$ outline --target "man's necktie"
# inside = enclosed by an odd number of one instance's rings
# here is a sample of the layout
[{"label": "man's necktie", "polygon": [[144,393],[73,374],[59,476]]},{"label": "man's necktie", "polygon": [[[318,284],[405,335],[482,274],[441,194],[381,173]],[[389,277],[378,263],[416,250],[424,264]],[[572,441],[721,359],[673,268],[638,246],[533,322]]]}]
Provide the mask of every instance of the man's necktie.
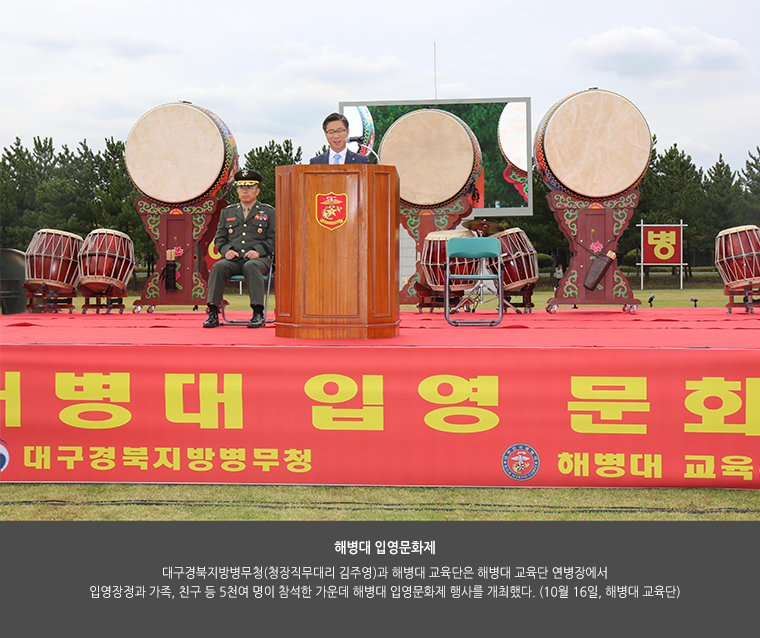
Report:
[{"label": "man's necktie", "polygon": [[340,164],[340,160],[341,156],[340,154],[335,154],[333,157],[333,164]]}]

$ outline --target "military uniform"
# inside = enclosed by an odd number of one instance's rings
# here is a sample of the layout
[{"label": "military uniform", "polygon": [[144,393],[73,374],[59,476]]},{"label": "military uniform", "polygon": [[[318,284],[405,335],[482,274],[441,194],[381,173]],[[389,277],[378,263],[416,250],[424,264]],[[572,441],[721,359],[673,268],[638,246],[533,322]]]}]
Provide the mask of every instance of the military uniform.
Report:
[{"label": "military uniform", "polygon": [[[213,267],[209,275],[208,302],[219,308],[222,300],[225,282],[232,275],[245,275],[251,306],[264,304],[265,293],[264,276],[270,269],[275,246],[275,210],[273,206],[255,201],[246,220],[241,203],[226,207],[221,212],[214,243],[217,250],[222,257]],[[250,250],[257,251],[262,257],[254,259],[246,259],[242,257]],[[242,256],[230,260],[224,258],[225,252],[232,250]]]}]

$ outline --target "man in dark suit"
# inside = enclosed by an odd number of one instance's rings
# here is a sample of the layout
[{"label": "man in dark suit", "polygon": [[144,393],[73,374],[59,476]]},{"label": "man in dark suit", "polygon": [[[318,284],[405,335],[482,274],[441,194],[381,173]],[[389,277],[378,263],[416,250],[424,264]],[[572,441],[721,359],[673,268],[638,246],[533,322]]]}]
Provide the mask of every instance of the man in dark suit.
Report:
[{"label": "man in dark suit", "polygon": [[369,164],[368,157],[351,151],[346,147],[346,143],[349,136],[349,126],[347,118],[343,115],[338,113],[331,113],[324,121],[322,126],[328,143],[330,147],[328,151],[311,159],[309,164]]}]

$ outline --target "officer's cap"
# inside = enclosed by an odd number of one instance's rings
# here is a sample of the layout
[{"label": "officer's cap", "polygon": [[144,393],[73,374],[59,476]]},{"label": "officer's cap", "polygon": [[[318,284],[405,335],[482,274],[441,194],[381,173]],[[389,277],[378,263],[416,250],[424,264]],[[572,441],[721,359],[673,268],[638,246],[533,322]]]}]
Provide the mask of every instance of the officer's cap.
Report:
[{"label": "officer's cap", "polygon": [[260,183],[263,179],[261,175],[255,171],[251,170],[240,170],[235,175],[235,181],[238,186],[260,186]]}]

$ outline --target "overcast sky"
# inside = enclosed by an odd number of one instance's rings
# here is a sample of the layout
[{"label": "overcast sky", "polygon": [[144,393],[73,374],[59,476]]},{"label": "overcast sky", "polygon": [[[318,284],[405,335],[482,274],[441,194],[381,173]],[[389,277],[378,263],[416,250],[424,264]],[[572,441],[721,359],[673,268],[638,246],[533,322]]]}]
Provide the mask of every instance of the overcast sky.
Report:
[{"label": "overcast sky", "polygon": [[[437,85],[438,98],[532,97],[533,128],[554,103],[570,94],[593,86],[621,93],[643,112],[662,152],[675,143],[706,170],[720,155],[737,171],[760,144],[760,7],[745,1],[669,0],[545,2],[390,0],[380,3],[324,3],[283,0],[269,2],[174,0],[47,0],[7,2],[0,8],[0,146],[7,147],[18,137],[29,148],[34,136],[52,137],[57,149],[64,143],[73,148],[83,139],[98,150],[107,136],[124,141],[138,118],[157,105],[184,99],[212,110],[230,126],[242,154],[257,146],[290,138],[310,158],[324,143],[320,121],[342,101],[433,99]],[[438,75],[434,78],[434,40]]]}]

